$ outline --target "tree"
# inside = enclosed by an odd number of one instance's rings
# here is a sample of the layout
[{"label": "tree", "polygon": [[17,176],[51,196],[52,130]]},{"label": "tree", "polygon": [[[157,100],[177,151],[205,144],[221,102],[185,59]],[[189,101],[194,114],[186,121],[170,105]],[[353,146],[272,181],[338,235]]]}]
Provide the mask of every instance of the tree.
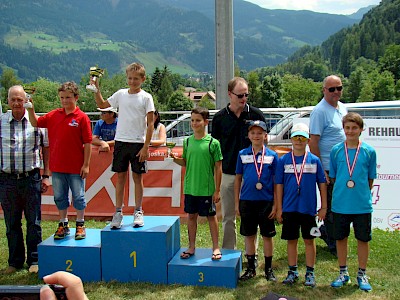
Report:
[{"label": "tree", "polygon": [[270,76],[266,76],[262,82],[261,91],[262,98],[260,102],[256,102],[258,107],[270,107],[272,108],[277,107],[281,107],[282,103],[282,96],[283,92],[282,85],[283,82],[281,76],[276,74]]},{"label": "tree", "polygon": [[322,83],[318,82],[315,82],[311,79],[306,79],[299,75],[284,74],[283,78],[283,96],[282,94],[283,102],[289,107],[293,107],[300,108],[300,107],[316,105],[321,98]]},{"label": "tree", "polygon": [[6,111],[7,100],[8,96],[8,94],[7,96],[8,90],[11,86],[18,85],[22,84],[22,81],[18,79],[13,69],[5,67],[3,67],[2,70],[2,74],[0,78],[1,92],[1,100],[3,106],[4,104],[3,111]]},{"label": "tree", "polygon": [[249,98],[249,102],[255,105],[258,101],[259,103],[262,97],[259,88],[260,82],[258,73],[254,71],[248,73],[248,78],[247,78],[249,94],[250,94]]},{"label": "tree", "polygon": [[400,45],[391,45],[386,48],[384,56],[379,59],[379,64],[380,66],[382,71],[386,70],[391,72],[394,76],[395,80],[399,80],[400,78]]},{"label": "tree", "polygon": [[162,78],[161,86],[157,94],[159,103],[162,104],[167,104],[168,100],[174,91],[170,80],[168,75],[167,75]]},{"label": "tree", "polygon": [[30,84],[36,88],[35,94],[33,96],[33,100],[36,112],[41,113],[46,113],[56,108],[60,107],[60,101],[58,97],[58,93],[59,83],[50,81],[44,78],[40,78],[35,82],[33,82]]},{"label": "tree", "polygon": [[167,110],[172,111],[183,111],[190,110],[193,108],[193,104],[191,100],[187,97],[180,91],[175,91],[177,92],[173,92],[168,101],[167,108]]}]

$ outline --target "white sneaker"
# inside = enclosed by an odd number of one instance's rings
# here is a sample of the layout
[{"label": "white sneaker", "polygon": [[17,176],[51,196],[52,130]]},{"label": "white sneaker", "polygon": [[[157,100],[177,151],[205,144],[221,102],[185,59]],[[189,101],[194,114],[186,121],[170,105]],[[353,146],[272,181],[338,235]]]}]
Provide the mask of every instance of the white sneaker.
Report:
[{"label": "white sneaker", "polygon": [[136,211],[134,214],[134,218],[133,227],[140,227],[144,226],[144,218],[143,220],[144,212],[142,211]]},{"label": "white sneaker", "polygon": [[113,216],[113,218],[110,224],[111,229],[120,229],[122,227],[123,223],[123,217],[122,212],[115,212]]}]

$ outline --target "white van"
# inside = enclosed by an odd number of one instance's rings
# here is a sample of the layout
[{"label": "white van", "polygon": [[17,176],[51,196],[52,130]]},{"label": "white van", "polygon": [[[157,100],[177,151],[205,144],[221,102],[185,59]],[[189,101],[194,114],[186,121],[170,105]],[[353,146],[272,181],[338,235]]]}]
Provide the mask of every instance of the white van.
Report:
[{"label": "white van", "polygon": [[[183,114],[178,118],[166,126],[167,142],[175,142],[178,147],[182,145],[185,138],[194,133],[191,127],[191,116],[190,112]],[[272,128],[278,121],[295,110],[295,108],[261,108],[260,110],[262,111],[266,120],[267,125],[268,129]],[[212,121],[213,117],[218,110],[210,110],[210,121],[207,129],[208,133],[212,131]]]},{"label": "white van", "polygon": [[[309,123],[308,119],[314,106],[310,106],[306,107],[300,108],[287,115],[274,125],[271,129],[268,135],[268,145],[285,146],[291,146],[290,137],[290,132],[294,123],[299,122],[299,119],[304,119],[306,123]],[[369,102],[349,103],[345,103],[345,105],[349,111],[353,111],[359,113],[364,118],[382,118],[386,119],[391,118],[400,119],[400,100],[394,100],[392,101],[379,101]]]}]

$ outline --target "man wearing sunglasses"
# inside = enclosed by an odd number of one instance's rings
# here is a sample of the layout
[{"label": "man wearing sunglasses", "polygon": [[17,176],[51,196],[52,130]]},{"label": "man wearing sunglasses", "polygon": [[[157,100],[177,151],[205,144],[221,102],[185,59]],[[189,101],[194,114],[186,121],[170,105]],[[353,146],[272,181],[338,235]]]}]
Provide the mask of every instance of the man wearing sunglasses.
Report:
[{"label": "man wearing sunglasses", "polygon": [[248,104],[247,101],[249,94],[247,81],[240,77],[234,77],[228,84],[228,95],[230,102],[227,106],[215,114],[212,123],[212,136],[220,141],[221,149],[223,156],[222,166],[221,199],[221,205],[223,232],[223,239],[222,248],[231,249],[236,249],[236,214],[235,209],[234,186],[236,163],[239,151],[248,147],[251,143],[248,137],[248,129],[250,121],[259,120],[265,122],[264,114],[259,109]]},{"label": "man wearing sunglasses", "polygon": [[331,211],[331,207],[333,184],[328,178],[330,163],[330,153],[333,146],[345,140],[345,136],[342,124],[342,119],[347,113],[347,109],[340,100],[342,95],[343,88],[341,80],[337,75],[330,75],[325,78],[323,82],[323,98],[315,107],[311,113],[310,118],[310,138],[309,147],[311,152],[320,158],[326,174],[328,195],[327,200],[327,212],[324,224],[321,228],[321,238],[323,238],[332,254],[336,256],[336,243],[333,237],[333,217]]}]

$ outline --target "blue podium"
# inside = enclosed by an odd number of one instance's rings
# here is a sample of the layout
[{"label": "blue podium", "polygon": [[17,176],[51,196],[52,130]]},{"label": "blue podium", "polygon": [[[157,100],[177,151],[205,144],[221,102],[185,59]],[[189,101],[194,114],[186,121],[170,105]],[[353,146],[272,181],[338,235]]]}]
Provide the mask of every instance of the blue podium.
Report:
[{"label": "blue podium", "polygon": [[231,288],[236,288],[239,276],[241,272],[242,266],[241,252],[236,250],[221,249],[222,256],[221,260],[215,261],[211,260],[212,253],[212,249],[207,249],[197,248],[195,253],[196,254],[187,259],[181,259],[179,254],[187,248],[181,248],[179,252],[175,255],[168,265],[168,284],[175,284],[191,285],[204,286],[215,286]]},{"label": "blue podium", "polygon": [[71,228],[71,234],[64,239],[55,241],[53,235],[38,245],[39,273],[40,278],[57,271],[66,271],[74,274],[78,276],[84,281],[101,281],[101,229],[86,229],[86,239],[80,240],[75,240],[75,228]]},{"label": "blue podium", "polygon": [[101,256],[102,278],[105,281],[131,282],[135,281],[167,284],[168,280],[168,263],[180,248],[180,226],[179,217],[171,216],[144,216],[144,227],[133,228],[133,216],[123,216],[123,225],[121,229],[111,229],[109,225],[101,230],[101,240],[102,246]]}]

